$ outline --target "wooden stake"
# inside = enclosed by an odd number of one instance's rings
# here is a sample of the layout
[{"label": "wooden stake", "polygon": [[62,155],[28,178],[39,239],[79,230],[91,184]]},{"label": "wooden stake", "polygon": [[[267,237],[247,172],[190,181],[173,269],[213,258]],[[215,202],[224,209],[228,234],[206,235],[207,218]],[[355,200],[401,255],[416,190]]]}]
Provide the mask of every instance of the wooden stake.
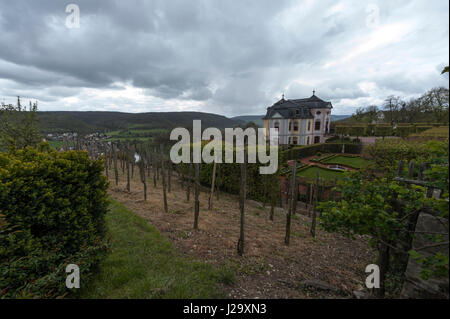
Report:
[{"label": "wooden stake", "polygon": [[295,193],[296,179],[296,161],[293,161],[293,163],[291,171],[291,185],[289,205],[288,212],[286,218],[286,223],[285,244],[289,246],[290,239],[290,235],[291,217],[294,207],[294,200],[297,201],[294,197]]},{"label": "wooden stake", "polygon": [[166,175],[165,171],[164,158],[163,151],[163,147],[161,144],[161,173],[163,189],[163,193],[164,209],[165,213],[168,213],[167,197],[166,190],[166,180],[165,175]]},{"label": "wooden stake", "polygon": [[211,190],[209,198],[208,206],[208,210],[211,210],[213,205],[213,201],[214,191],[215,184],[216,168],[216,163],[214,160],[213,168],[212,179],[211,186]]},{"label": "wooden stake", "polygon": [[237,251],[238,255],[242,256],[244,252],[244,239],[245,217],[245,212],[246,190],[246,170],[245,151],[244,153],[244,163],[240,163],[241,171],[241,178],[240,201],[240,235],[237,247]]},{"label": "wooden stake", "polygon": [[194,229],[198,229],[199,208],[199,189],[200,185],[199,174],[199,163],[194,163],[195,169],[195,173],[194,192]]}]

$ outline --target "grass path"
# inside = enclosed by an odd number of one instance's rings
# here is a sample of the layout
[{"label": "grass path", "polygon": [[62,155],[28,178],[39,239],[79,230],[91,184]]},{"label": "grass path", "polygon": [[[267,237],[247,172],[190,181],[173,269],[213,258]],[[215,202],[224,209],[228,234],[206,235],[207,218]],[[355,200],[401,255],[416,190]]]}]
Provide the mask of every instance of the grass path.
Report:
[{"label": "grass path", "polygon": [[98,274],[83,288],[83,282],[81,277],[81,289],[75,297],[82,298],[196,298],[219,298],[224,296],[219,287],[219,282],[226,282],[232,280],[234,275],[223,268],[218,269],[209,264],[188,259],[179,255],[168,240],[160,234],[158,230],[136,214],[112,199],[110,212],[106,216],[108,231],[111,243],[110,252],[100,265]]}]

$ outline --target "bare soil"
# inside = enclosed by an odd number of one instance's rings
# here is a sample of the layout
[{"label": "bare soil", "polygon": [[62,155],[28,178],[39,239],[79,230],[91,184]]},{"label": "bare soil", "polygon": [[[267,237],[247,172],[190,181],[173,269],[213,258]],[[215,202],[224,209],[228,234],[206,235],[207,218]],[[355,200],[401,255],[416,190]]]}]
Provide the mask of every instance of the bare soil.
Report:
[{"label": "bare soil", "polygon": [[[160,178],[155,189],[151,176],[147,182],[147,201],[144,202],[143,185],[140,181],[137,167],[131,183],[131,192],[126,192],[126,177],[120,173],[120,183],[116,186],[111,171],[109,175],[110,184],[109,195],[114,198],[155,226],[160,232],[170,240],[181,254],[220,266],[224,265],[237,271],[236,282],[223,286],[229,298],[351,298],[353,290],[361,289],[365,280],[365,267],[374,261],[374,252],[363,238],[352,240],[345,238],[338,234],[328,233],[318,228],[314,239],[309,232],[311,220],[308,216],[297,213],[292,220],[290,246],[284,244],[286,216],[283,208],[276,208],[274,222],[268,219],[270,207],[263,208],[261,203],[250,200],[246,201],[245,232],[245,251],[243,257],[237,256],[237,244],[239,236],[240,218],[238,197],[230,194],[220,193],[220,199],[214,196],[213,209],[208,211],[209,192],[205,187],[200,194],[199,230],[193,230],[194,214],[194,199],[192,187],[190,201],[186,201],[186,184],[183,190],[175,174],[172,178],[171,191],[168,195],[168,214],[164,213],[163,204],[162,182]],[[331,285],[333,289],[314,288],[300,284],[305,280],[319,281]]]}]

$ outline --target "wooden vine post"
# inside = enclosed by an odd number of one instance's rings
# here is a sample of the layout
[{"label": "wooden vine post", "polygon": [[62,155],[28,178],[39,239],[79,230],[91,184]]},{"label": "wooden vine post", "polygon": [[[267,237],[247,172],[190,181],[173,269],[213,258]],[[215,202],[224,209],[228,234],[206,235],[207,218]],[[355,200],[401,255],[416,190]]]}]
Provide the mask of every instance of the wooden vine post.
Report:
[{"label": "wooden vine post", "polygon": [[199,174],[199,163],[194,163],[195,168],[195,172],[194,191],[194,229],[198,229],[199,208],[199,189],[200,185]]},{"label": "wooden vine post", "polygon": [[105,164],[105,170],[106,176],[109,180],[109,165],[108,160],[109,160],[107,144],[106,143],[103,145]]},{"label": "wooden vine post", "polygon": [[168,163],[168,171],[167,169],[168,175],[168,193],[171,193],[171,182],[172,168],[172,164],[169,158]]},{"label": "wooden vine post", "polygon": [[157,178],[156,173],[157,175],[157,168],[156,170],[157,164],[156,152],[153,152],[152,155],[152,160],[153,178],[153,184],[155,189],[157,186]]},{"label": "wooden vine post", "polygon": [[220,163],[217,163],[216,185],[215,188],[216,198],[218,202],[219,199],[220,189],[221,167]]},{"label": "wooden vine post", "polygon": [[117,187],[118,185],[119,176],[118,173],[117,156],[117,152],[116,147],[113,143],[112,145],[113,159],[114,172],[115,176],[115,183]]},{"label": "wooden vine post", "polygon": [[288,211],[286,218],[286,223],[285,244],[289,246],[290,240],[291,217],[294,207],[294,202],[296,202],[295,194],[296,180],[296,161],[293,161],[291,172],[291,182],[290,189],[291,187],[290,196]]},{"label": "wooden vine post", "polygon": [[213,168],[212,179],[211,186],[211,190],[208,203],[208,210],[211,210],[213,205],[214,188],[215,186],[216,168],[216,161],[214,161]]},{"label": "wooden vine post", "polygon": [[163,189],[163,193],[164,209],[165,213],[168,213],[167,197],[166,188],[165,168],[164,161],[163,147],[161,144],[161,173]]},{"label": "wooden vine post", "polygon": [[189,168],[188,172],[187,185],[186,195],[186,199],[189,203],[190,199],[190,194],[193,178],[193,164],[191,163],[189,163]]},{"label": "wooden vine post", "polygon": [[319,171],[317,171],[315,187],[314,196],[314,205],[312,209],[312,220],[310,232],[313,238],[314,236],[315,238],[316,220],[316,207],[315,207],[319,199],[319,193],[318,195],[319,189],[319,182],[320,178]]},{"label": "wooden vine post", "polygon": [[245,212],[246,190],[246,168],[245,151],[244,153],[244,163],[240,164],[241,172],[241,176],[240,199],[240,235],[237,247],[237,251],[238,255],[242,256],[244,252],[244,240],[245,218]]},{"label": "wooden vine post", "polygon": [[127,181],[126,188],[129,193],[131,191],[130,178],[130,157],[129,159],[130,151],[129,146],[127,143],[125,150],[124,159],[125,159],[127,175]]},{"label": "wooden vine post", "polygon": [[146,176],[144,160],[141,153],[140,161],[139,162],[139,166],[141,181],[143,183],[144,191],[144,200],[147,201],[147,191]]}]

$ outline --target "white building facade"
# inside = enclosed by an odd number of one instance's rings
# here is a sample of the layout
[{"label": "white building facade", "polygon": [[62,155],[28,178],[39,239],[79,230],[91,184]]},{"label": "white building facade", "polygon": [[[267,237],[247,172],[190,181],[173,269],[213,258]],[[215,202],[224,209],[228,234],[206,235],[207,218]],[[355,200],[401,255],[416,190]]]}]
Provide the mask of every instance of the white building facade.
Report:
[{"label": "white building facade", "polygon": [[270,139],[269,132],[270,128],[278,129],[279,141],[279,145],[307,145],[319,143],[324,143],[325,137],[329,132],[330,129],[332,104],[317,97],[314,93],[310,98],[300,99],[285,100],[284,97],[273,105],[267,108],[267,112],[264,118],[264,126],[266,130],[266,136]]}]

